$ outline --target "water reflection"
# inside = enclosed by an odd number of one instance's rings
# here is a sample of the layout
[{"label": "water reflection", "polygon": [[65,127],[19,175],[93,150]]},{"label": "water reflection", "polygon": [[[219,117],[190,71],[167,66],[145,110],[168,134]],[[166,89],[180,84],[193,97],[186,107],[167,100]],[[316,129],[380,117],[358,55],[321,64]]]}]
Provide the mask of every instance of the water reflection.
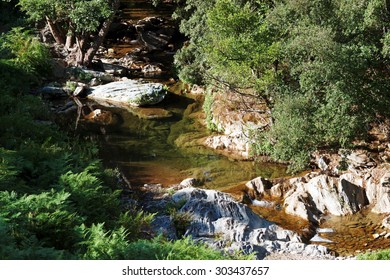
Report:
[{"label": "water reflection", "polygon": [[[94,103],[93,107],[112,111],[121,121],[106,127],[102,135],[100,125],[89,122],[84,122],[78,127],[81,133],[97,134],[101,147],[101,156],[108,166],[121,168],[132,184],[160,183],[166,186],[176,183],[187,177],[194,177],[202,181],[207,188],[223,189],[251,179],[258,176],[273,178],[285,175],[285,166],[267,163],[260,163],[248,161],[233,161],[204,147],[201,143],[209,134],[206,130],[200,117],[201,104],[197,98],[189,96],[181,96],[173,93],[157,108],[171,112],[171,117],[156,119],[141,118],[138,113],[134,113],[134,109],[106,108]],[[150,111],[154,108],[146,108]]]}]

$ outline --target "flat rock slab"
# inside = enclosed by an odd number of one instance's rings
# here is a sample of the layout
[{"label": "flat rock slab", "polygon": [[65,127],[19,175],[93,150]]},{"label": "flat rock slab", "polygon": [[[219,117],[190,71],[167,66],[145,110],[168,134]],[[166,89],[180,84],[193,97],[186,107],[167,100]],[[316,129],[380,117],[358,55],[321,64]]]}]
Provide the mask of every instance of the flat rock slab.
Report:
[{"label": "flat rock slab", "polygon": [[133,106],[143,106],[152,105],[156,104],[160,102],[164,99],[166,95],[166,91],[163,84],[157,83],[144,83],[140,81],[136,80],[128,80],[124,81],[113,82],[103,85],[90,88],[90,93],[87,97],[98,101],[103,100],[109,102],[120,103]]}]

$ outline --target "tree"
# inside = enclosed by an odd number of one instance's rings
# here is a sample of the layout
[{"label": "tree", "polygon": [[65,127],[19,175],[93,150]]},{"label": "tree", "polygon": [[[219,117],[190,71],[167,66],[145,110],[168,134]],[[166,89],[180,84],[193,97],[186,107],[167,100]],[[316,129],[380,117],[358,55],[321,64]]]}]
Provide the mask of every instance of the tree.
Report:
[{"label": "tree", "polygon": [[74,58],[74,63],[78,65],[84,65],[88,66],[91,62],[99,47],[102,43],[114,18],[115,13],[119,8],[119,0],[68,0],[64,1],[46,0],[20,0],[19,3],[22,11],[26,12],[30,19],[36,21],[46,21],[57,44],[63,45],[70,54],[69,58]]},{"label": "tree", "polygon": [[273,124],[266,133],[260,132],[258,151],[269,153],[274,159],[293,162],[293,169],[303,169],[313,151],[325,148],[337,149],[353,146],[354,140],[367,137],[369,125],[380,118],[390,117],[390,78],[389,73],[390,43],[390,9],[388,0],[341,0],[217,0],[209,1],[177,0],[181,6],[177,13],[181,21],[181,31],[189,38],[188,42],[176,56],[176,61],[179,68],[179,76],[188,82],[198,81],[210,84],[222,84],[229,94],[232,90],[237,92],[255,94],[262,97],[259,102],[266,102],[272,112]]},{"label": "tree", "polygon": [[208,63],[202,49],[203,41],[206,40],[205,34],[208,32],[208,27],[206,23],[207,17],[207,11],[213,7],[215,0],[176,0],[177,8],[172,17],[180,21],[180,32],[184,34],[188,39],[188,40],[180,50],[175,54],[175,65],[178,69],[180,79],[186,82],[194,84],[205,84],[204,75],[205,71],[208,67]]},{"label": "tree", "polygon": [[354,139],[362,139],[367,135],[369,124],[379,117],[389,117],[390,89],[389,62],[386,43],[389,27],[389,18],[388,5],[385,0],[343,1],[304,0],[300,1],[287,0],[278,2],[267,20],[277,32],[281,45],[280,67],[283,79],[277,88],[277,98],[273,112],[274,124],[267,136],[266,147],[272,147],[269,152],[274,158],[293,162],[297,169],[302,169],[308,161],[310,153],[320,148],[352,147]]},{"label": "tree", "polygon": [[271,8],[271,4],[266,1],[260,0],[251,1],[245,0],[240,1],[222,0],[217,0],[213,8],[207,12],[207,21],[208,31],[203,42],[203,49],[209,66],[206,72],[207,77],[213,82],[221,83],[231,89],[240,93],[245,90],[251,89],[254,94],[261,97],[269,103],[269,99],[271,94],[271,89],[277,78],[278,69],[279,43],[270,29],[266,20],[267,14]]}]

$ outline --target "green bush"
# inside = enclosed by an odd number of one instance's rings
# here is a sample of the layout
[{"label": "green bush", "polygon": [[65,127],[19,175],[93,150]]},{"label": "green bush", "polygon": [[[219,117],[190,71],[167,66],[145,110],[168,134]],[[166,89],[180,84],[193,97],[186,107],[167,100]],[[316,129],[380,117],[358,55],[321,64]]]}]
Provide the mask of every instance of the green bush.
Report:
[{"label": "green bush", "polygon": [[277,160],[286,161],[291,161],[290,170],[292,172],[304,169],[309,160],[310,154],[315,148],[317,138],[314,134],[314,129],[312,117],[314,109],[310,100],[302,96],[287,97],[276,102],[273,113],[274,120],[274,124],[267,133],[261,132],[261,135],[257,135],[258,139],[257,145],[257,153],[262,154],[268,154]]},{"label": "green bush", "polygon": [[127,235],[127,239],[130,241],[134,241],[140,239],[146,239],[150,236],[151,230],[151,224],[156,214],[151,214],[139,209],[134,208],[124,213],[121,213],[117,221],[117,225],[126,229]]},{"label": "green bush", "polygon": [[216,131],[218,130],[217,126],[213,121],[213,114],[212,109],[214,101],[213,95],[212,93],[208,91],[205,95],[204,100],[203,107],[202,107],[204,112],[206,116],[206,124],[207,128],[211,131]]},{"label": "green bush", "polygon": [[111,231],[104,230],[104,223],[100,223],[98,224],[92,224],[91,227],[86,227],[85,225],[81,225],[79,230],[80,230],[84,241],[79,242],[79,254],[82,259],[97,260],[101,259],[108,260],[112,260],[125,259],[125,252],[129,244],[126,237],[128,233],[126,231],[122,226]]},{"label": "green bush", "polygon": [[371,252],[363,254],[359,254],[357,257],[358,260],[390,260],[390,249],[386,249],[386,250]]},{"label": "green bush", "polygon": [[126,258],[140,260],[140,259],[151,260],[215,260],[238,259],[246,260],[253,259],[253,255],[240,255],[240,254],[232,256],[227,255],[222,252],[216,250],[201,242],[196,243],[189,237],[180,240],[170,241],[164,240],[161,236],[151,240],[141,240],[132,243],[128,246],[127,251]]},{"label": "green bush", "polygon": [[37,239],[42,246],[50,248],[63,249],[68,250],[72,248],[73,244],[77,241],[78,237],[75,233],[75,227],[82,222],[82,218],[75,213],[73,208],[69,203],[68,198],[71,194],[64,192],[56,192],[53,190],[49,192],[45,192],[35,195],[23,195],[21,196],[14,192],[8,192],[6,191],[0,192],[0,202],[2,206],[0,216],[12,227],[12,235],[17,245],[23,245],[33,237]]},{"label": "green bush", "polygon": [[86,218],[85,221],[86,225],[90,225],[93,223],[97,223],[105,221],[109,224],[114,223],[113,219],[118,218],[121,211],[120,209],[119,190],[113,191],[102,184],[101,180],[88,170],[89,166],[85,170],[79,173],[74,173],[70,171],[60,176],[57,188],[59,190],[64,190],[70,193],[70,198],[69,198],[77,209],[78,214]]},{"label": "green bush", "polygon": [[49,74],[52,66],[49,52],[47,48],[37,40],[39,39],[32,36],[30,31],[18,27],[13,29],[1,37],[0,42],[0,50],[3,50],[3,57],[4,55],[4,51],[8,52],[5,58],[12,59],[15,64],[21,69],[35,76],[44,76]]}]

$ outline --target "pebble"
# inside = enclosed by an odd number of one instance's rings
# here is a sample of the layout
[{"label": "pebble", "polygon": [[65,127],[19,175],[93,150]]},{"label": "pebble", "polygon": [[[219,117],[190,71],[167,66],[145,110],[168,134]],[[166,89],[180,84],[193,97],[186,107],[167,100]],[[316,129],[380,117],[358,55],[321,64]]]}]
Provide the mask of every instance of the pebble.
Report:
[{"label": "pebble", "polygon": [[335,232],[335,230],[331,228],[318,228],[317,231],[317,233],[331,233]]},{"label": "pebble", "polygon": [[378,239],[380,236],[380,235],[376,233],[372,235],[374,239]]},{"label": "pebble", "polygon": [[390,233],[388,233],[383,237],[386,238],[390,238]]}]

